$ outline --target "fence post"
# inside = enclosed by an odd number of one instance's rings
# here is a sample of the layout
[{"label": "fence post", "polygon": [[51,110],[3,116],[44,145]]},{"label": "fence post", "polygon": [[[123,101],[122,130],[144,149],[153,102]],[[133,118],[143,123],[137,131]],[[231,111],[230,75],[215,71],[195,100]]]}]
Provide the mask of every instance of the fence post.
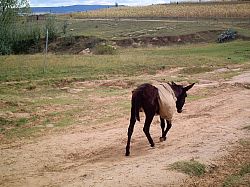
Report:
[{"label": "fence post", "polygon": [[45,73],[47,64],[47,58],[48,44],[48,28],[46,31],[46,41],[45,50],[45,54],[43,66],[43,73]]}]

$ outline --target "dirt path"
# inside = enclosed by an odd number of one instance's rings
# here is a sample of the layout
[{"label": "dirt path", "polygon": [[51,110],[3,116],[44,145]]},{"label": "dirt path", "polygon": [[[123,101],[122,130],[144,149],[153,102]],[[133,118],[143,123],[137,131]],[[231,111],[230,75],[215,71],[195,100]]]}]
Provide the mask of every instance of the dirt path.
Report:
[{"label": "dirt path", "polygon": [[[219,89],[216,96],[201,99],[187,103],[184,112],[175,116],[172,127],[166,142],[159,142],[159,137],[161,131],[158,118],[156,117],[151,128],[151,134],[156,144],[155,148],[150,147],[142,130],[142,123],[137,123],[132,139],[131,150],[131,157],[124,157],[126,141],[127,126],[129,121],[128,116],[105,124],[101,124],[97,126],[72,128],[67,131],[44,136],[23,144],[14,147],[3,145],[0,148],[0,185],[3,186],[179,186],[187,177],[187,175],[168,170],[168,165],[176,161],[195,159],[207,165],[213,164],[214,161],[224,154],[240,139],[249,136],[242,128],[249,125],[250,117],[250,90],[240,87],[234,87],[229,85]],[[249,73],[232,80],[240,83],[242,78],[250,84],[250,75]],[[200,87],[198,86],[191,91],[194,92],[199,92]]]}]

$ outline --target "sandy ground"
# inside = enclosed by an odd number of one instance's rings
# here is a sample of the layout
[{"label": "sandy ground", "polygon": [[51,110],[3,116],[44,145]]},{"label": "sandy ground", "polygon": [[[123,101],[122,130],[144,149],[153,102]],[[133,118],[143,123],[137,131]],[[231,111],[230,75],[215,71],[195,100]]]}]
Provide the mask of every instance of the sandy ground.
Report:
[{"label": "sandy ground", "polygon": [[[159,117],[155,117],[154,121],[151,127],[151,134],[156,144],[155,148],[151,148],[142,130],[143,124],[142,122],[136,124],[131,146],[131,157],[124,157],[127,135],[127,129],[129,120],[129,116],[125,116],[108,123],[100,124],[95,126],[70,128],[62,132],[54,133],[33,139],[27,142],[21,142],[13,144],[0,145],[0,186],[118,186],[178,186],[183,183],[188,176],[168,169],[168,165],[177,161],[194,159],[207,165],[212,165],[234,145],[237,141],[250,136],[242,128],[250,124],[250,90],[239,86],[232,86],[232,84],[239,83],[250,84],[250,74],[249,72],[232,79],[232,81],[225,83],[221,88],[215,87],[217,93],[214,96],[188,102],[185,106],[185,111],[181,114],[176,114],[173,122],[173,126],[165,142],[159,142],[161,131],[159,123]],[[197,92],[205,86],[200,84],[195,86],[190,92]],[[215,86],[207,84],[206,86]]]}]

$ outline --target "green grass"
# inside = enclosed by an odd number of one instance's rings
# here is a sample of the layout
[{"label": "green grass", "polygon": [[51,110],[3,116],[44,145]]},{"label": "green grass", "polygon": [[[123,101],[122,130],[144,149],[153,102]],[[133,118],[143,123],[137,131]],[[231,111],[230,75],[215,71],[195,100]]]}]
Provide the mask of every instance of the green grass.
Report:
[{"label": "green grass", "polygon": [[187,23],[185,22],[168,22],[164,20],[154,21],[155,22],[149,21],[135,21],[131,20],[127,21],[118,21],[112,20],[104,21],[100,21],[90,20],[92,21],[84,20],[71,20],[69,29],[75,29],[72,31],[68,31],[66,35],[80,36],[82,35],[87,36],[95,36],[100,38],[109,39],[121,39],[133,37],[152,36],[162,36],[171,35],[173,36],[178,35],[189,34],[201,31],[224,29],[227,27],[221,27],[217,25],[209,25],[205,22],[200,23],[194,22]]},{"label": "green grass", "polygon": [[198,162],[199,161],[192,160],[190,161],[179,161],[174,163],[170,165],[170,169],[172,170],[176,170],[183,173],[193,176],[199,176],[203,175],[206,171],[205,169],[205,165]]},{"label": "green grass", "polygon": [[[224,67],[227,65],[238,64],[242,64],[249,62],[250,56],[248,53],[250,49],[250,42],[237,41],[223,44],[218,44],[198,45],[184,46],[153,48],[127,49],[122,49],[115,55],[104,55],[100,56],[96,55],[89,56],[71,55],[48,55],[48,59],[46,73],[43,73],[43,69],[44,57],[41,55],[22,55],[0,56],[0,63],[1,67],[0,72],[0,82],[13,81],[31,81],[38,80],[48,84],[54,83],[59,80],[65,79],[74,80],[88,80],[105,79],[114,76],[125,76],[138,75],[146,73],[153,74],[158,70],[166,69],[174,67],[182,67],[191,68],[196,66],[196,68],[205,66],[208,69],[202,69],[202,72],[210,70],[209,66],[215,68]],[[33,81],[30,86],[35,86]],[[5,92],[2,88],[0,92]],[[25,85],[30,89],[29,86]]]},{"label": "green grass", "polygon": [[186,74],[191,74],[189,75],[194,74],[209,72],[213,70],[213,68],[209,67],[188,67],[190,68],[186,68],[181,71],[181,73]]}]

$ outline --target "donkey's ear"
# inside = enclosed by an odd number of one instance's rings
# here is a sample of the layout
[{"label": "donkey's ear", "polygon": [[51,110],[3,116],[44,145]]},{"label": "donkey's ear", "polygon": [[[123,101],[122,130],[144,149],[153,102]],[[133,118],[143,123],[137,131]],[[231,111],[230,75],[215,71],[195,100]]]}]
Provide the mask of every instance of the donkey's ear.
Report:
[{"label": "donkey's ear", "polygon": [[171,80],[171,84],[175,86],[178,85],[172,81]]},{"label": "donkey's ear", "polygon": [[185,89],[183,90],[187,91],[193,87],[195,83],[192,84],[183,88]]}]

